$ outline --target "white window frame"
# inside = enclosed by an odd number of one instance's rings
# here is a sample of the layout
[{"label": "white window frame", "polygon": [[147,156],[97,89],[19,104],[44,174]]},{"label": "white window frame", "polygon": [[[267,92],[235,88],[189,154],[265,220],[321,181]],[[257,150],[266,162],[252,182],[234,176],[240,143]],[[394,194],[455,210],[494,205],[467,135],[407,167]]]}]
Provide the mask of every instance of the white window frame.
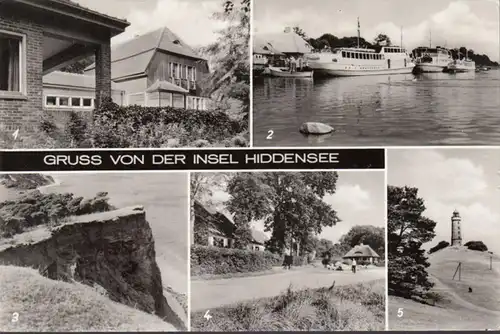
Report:
[{"label": "white window frame", "polygon": [[181,64],[177,63],[175,64],[177,65],[176,68],[175,79],[180,79],[181,69]]},{"label": "white window frame", "polygon": [[[46,94],[48,95],[44,95],[44,101],[43,103],[45,108],[71,109],[93,109],[95,106],[95,98],[86,96],[70,96],[66,95]],[[56,99],[56,103],[55,105],[51,105],[47,104],[47,99],[50,97],[54,98]],[[68,100],[68,105],[61,106],[60,101],[61,98],[67,98]],[[80,101],[80,106],[73,106],[72,103],[72,99],[79,99]],[[91,102],[91,106],[84,106],[83,104],[83,100],[88,98]]]},{"label": "white window frame", "polygon": [[18,39],[20,41],[19,46],[19,91],[0,91],[0,98],[14,98],[19,97],[19,95],[27,96],[27,65],[27,48],[26,35],[6,30],[0,29],[0,34],[8,38]]}]

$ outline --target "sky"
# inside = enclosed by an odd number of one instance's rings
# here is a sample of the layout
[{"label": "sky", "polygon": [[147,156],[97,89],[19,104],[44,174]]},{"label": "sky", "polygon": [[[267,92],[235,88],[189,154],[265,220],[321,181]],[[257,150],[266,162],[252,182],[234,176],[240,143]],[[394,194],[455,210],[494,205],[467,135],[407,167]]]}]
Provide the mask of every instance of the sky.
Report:
[{"label": "sky", "polygon": [[[386,208],[385,199],[385,175],[383,171],[338,171],[339,177],[337,183],[337,190],[335,194],[325,196],[323,200],[334,208],[337,212],[341,220],[336,226],[325,228],[319,236],[335,243],[354,226],[359,225],[371,225],[385,228],[385,212]],[[216,204],[225,201],[229,199],[229,195],[222,191],[218,191],[213,194],[212,200]],[[263,232],[264,227],[262,222],[254,222],[252,227]]]},{"label": "sky", "polygon": [[442,240],[450,242],[451,236],[451,217],[454,210],[458,210],[461,216],[462,242],[473,241],[483,241],[490,250],[496,253],[500,253],[500,246],[497,239],[500,234],[500,173],[500,151],[496,149],[476,149],[390,149],[388,155],[388,184],[396,186],[408,185],[419,189],[419,196],[423,198],[427,209],[423,214],[437,222],[435,230],[436,236],[433,241],[427,244],[426,248],[432,247]]},{"label": "sky", "polygon": [[216,31],[224,27],[224,24],[211,18],[213,13],[219,11],[223,8],[221,0],[73,0],[81,5],[105,14],[122,19],[127,19],[131,24],[125,32],[113,38],[112,43],[117,44],[133,38],[134,36],[143,34],[152,30],[166,26],[175,33],[187,43],[193,47],[206,45],[216,41],[217,37]]},{"label": "sky", "polygon": [[477,53],[485,53],[494,61],[500,61],[499,15],[500,11],[499,0],[425,0],[413,1],[391,0],[309,0],[305,2],[301,0],[254,0],[253,23],[253,32],[262,33],[281,32],[286,27],[300,26],[308,36],[316,38],[327,32],[340,37],[357,35],[357,16],[360,20],[361,36],[371,42],[378,33],[386,33],[396,45],[401,43],[401,27],[403,27],[403,44],[408,50],[421,45],[428,46],[430,34],[433,46],[461,47],[465,46]]}]

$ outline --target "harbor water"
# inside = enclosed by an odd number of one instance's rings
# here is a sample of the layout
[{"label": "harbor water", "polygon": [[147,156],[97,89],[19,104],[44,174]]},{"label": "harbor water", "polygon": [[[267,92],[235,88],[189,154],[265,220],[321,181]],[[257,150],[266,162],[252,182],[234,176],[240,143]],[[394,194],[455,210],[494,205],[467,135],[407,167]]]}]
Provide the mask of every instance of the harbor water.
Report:
[{"label": "harbor water", "polygon": [[[253,100],[253,135],[254,146],[297,146],[301,147],[314,146],[352,146],[463,145],[500,145],[500,70],[493,69],[489,71],[451,74],[443,73],[433,73],[397,75],[378,75],[372,76],[312,79],[275,78],[263,77],[254,79]],[[320,122],[328,124],[336,128],[333,133],[321,136],[303,136],[298,130],[303,122]]]}]

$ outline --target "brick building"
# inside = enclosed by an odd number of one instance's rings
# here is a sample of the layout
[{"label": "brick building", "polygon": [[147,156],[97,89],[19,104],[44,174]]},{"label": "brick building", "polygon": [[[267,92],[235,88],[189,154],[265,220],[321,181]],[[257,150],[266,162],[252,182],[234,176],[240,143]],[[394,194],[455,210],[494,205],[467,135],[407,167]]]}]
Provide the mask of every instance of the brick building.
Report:
[{"label": "brick building", "polygon": [[111,53],[110,42],[111,38],[123,32],[129,24],[127,21],[111,17],[83,7],[69,0],[0,0],[0,134],[3,135],[19,129],[21,136],[28,136],[35,131],[39,117],[44,105],[42,77],[84,57],[95,54],[96,58],[95,69],[95,100],[98,105],[104,96],[111,96]]}]

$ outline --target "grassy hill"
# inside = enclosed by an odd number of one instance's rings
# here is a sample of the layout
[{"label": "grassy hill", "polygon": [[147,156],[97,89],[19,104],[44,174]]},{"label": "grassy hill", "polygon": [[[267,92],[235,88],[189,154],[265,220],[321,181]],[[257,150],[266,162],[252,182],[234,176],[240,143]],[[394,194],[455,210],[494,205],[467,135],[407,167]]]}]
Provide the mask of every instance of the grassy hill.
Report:
[{"label": "grassy hill", "polygon": [[[431,265],[428,270],[431,279],[435,284],[432,291],[438,293],[442,298],[434,306],[426,305],[413,301],[395,297],[389,297],[389,326],[390,330],[405,329],[496,329],[500,327],[500,306],[498,301],[500,297],[500,258],[495,256],[492,262],[494,270],[490,270],[490,253],[469,250],[464,247],[449,247],[429,255],[429,261]],[[453,276],[460,261],[462,265],[460,282],[457,275],[453,281]],[[398,310],[402,311],[402,316],[398,318]],[[470,287],[473,292],[468,292]]]},{"label": "grassy hill", "polygon": [[[9,266],[0,266],[0,320],[0,332],[13,331],[32,331],[35,327],[39,332],[52,331],[177,331],[174,327],[157,317],[112,301],[100,293],[98,289],[77,283],[68,283],[48,279],[42,276],[34,269]],[[18,314],[18,321],[12,322],[14,312]]]}]

